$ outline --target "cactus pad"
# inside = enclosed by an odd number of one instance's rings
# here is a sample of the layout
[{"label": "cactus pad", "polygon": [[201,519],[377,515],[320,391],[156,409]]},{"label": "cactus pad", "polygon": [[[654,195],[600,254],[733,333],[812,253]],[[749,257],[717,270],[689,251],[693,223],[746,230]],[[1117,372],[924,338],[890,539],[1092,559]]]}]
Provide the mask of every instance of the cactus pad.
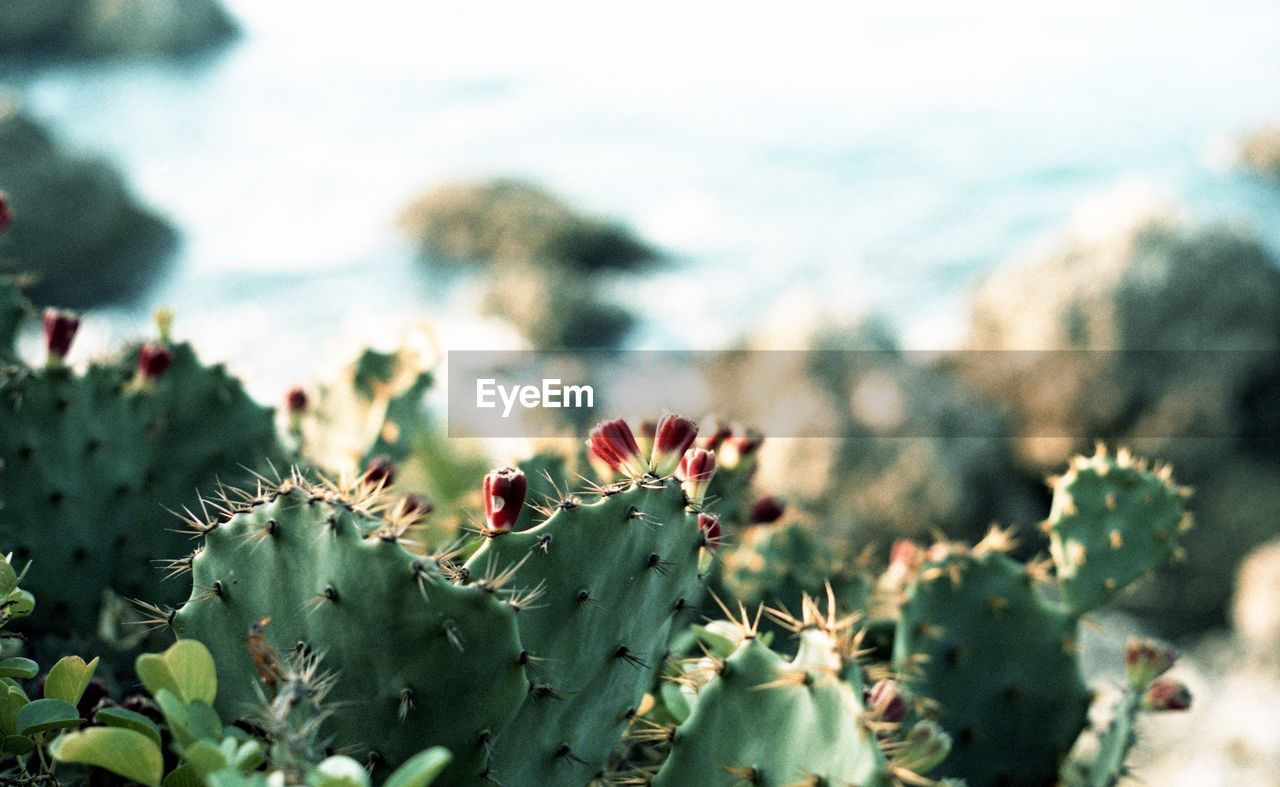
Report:
[{"label": "cactus pad", "polygon": [[854,784],[864,787],[888,787],[892,768],[879,748],[876,735],[865,721],[860,672],[828,629],[808,628],[800,632],[800,646],[795,658],[788,662],[748,632],[727,659],[704,658],[701,674],[694,672],[689,679],[698,688],[690,716],[670,735],[670,754],[653,782],[658,787],[686,785],[766,785],[777,787],[785,785]]},{"label": "cactus pad", "polygon": [[697,569],[703,538],[678,481],[648,479],[625,488],[611,487],[603,498],[588,505],[570,497],[545,521],[529,530],[503,533],[489,539],[467,564],[473,576],[518,565],[517,579],[526,587],[543,590],[533,607],[518,614],[521,639],[530,656],[528,697],[517,718],[496,741],[495,777],[507,787],[586,783],[595,776],[625,731],[629,712],[637,708],[661,664],[675,616],[688,604],[695,605],[701,592]]},{"label": "cactus pad", "polygon": [[271,619],[265,633],[275,648],[304,648],[323,655],[324,667],[339,674],[328,700],[338,709],[322,727],[335,746],[356,749],[383,774],[429,745],[443,745],[455,755],[447,777],[455,782],[478,779],[485,770],[490,743],[517,711],[528,689],[514,613],[493,583],[454,584],[446,564],[408,552],[396,540],[405,523],[390,522],[370,512],[374,502],[312,485],[295,476],[274,488],[258,490],[228,518],[211,526],[192,561],[193,597],[173,616],[178,636],[200,640],[211,650],[219,666],[218,710],[227,718],[242,718],[253,712],[264,671],[245,644],[248,633],[265,618]]},{"label": "cactus pad", "polygon": [[1093,457],[1076,457],[1067,473],[1053,481],[1054,498],[1047,526],[1064,602],[1079,616],[1102,605],[1123,588],[1176,555],[1178,534],[1190,524],[1182,502],[1189,492],[1173,483],[1167,466],[1152,470],[1122,450],[1113,458],[1101,446]]},{"label": "cactus pad", "polygon": [[951,754],[937,770],[940,776],[963,778],[973,787],[1052,784],[1059,765],[1083,727],[1090,698],[1076,661],[1076,622],[1068,612],[1041,599],[1034,585],[1034,571],[1001,553],[999,532],[972,549],[952,544],[936,544],[902,607],[894,644],[894,665],[912,691],[933,701],[930,712],[953,738]]}]

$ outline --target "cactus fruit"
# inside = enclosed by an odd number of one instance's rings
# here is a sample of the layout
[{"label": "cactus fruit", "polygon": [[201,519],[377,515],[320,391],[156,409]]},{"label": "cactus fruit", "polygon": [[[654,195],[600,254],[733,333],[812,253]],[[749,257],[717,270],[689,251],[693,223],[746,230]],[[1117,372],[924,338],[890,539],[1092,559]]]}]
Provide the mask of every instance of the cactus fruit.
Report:
[{"label": "cactus fruit", "polygon": [[1173,484],[1168,466],[1151,471],[1122,448],[1113,458],[1101,444],[1093,457],[1077,457],[1063,476],[1053,480],[1054,499],[1047,527],[1063,601],[1079,616],[1108,602],[1123,587],[1150,572],[1176,554],[1178,536],[1191,522],[1183,507],[1183,500],[1190,492]]},{"label": "cactus fruit", "polygon": [[1067,787],[1116,787],[1129,771],[1126,761],[1137,737],[1135,729],[1139,715],[1145,711],[1184,710],[1190,705],[1190,694],[1180,682],[1162,676],[1173,666],[1176,656],[1174,652],[1152,642],[1131,638],[1125,649],[1126,682],[1121,695],[1114,705],[1109,723],[1099,737],[1097,752],[1088,763],[1070,762],[1063,769],[1061,782]]},{"label": "cactus fruit", "polygon": [[536,604],[518,615],[521,639],[530,659],[528,697],[513,723],[495,741],[495,776],[506,786],[587,783],[600,771],[660,667],[675,620],[687,605],[695,605],[700,595],[699,557],[708,539],[678,480],[650,475],[626,422],[614,421],[593,433],[592,447],[603,460],[637,475],[599,490],[600,499],[588,503],[573,495],[552,506],[545,521],[525,531],[493,533],[466,564],[472,576],[518,565],[518,581],[541,592]]},{"label": "cactus fruit", "polygon": [[1090,698],[1076,661],[1076,625],[1072,615],[1041,597],[1035,588],[1035,567],[1020,565],[1002,552],[1010,544],[995,531],[972,550],[957,544],[936,544],[901,606],[894,646],[894,666],[912,691],[934,702],[937,719],[951,735],[955,745],[938,773],[965,778],[970,785],[1042,785],[1050,782],[1084,725]]},{"label": "cactus fruit", "polygon": [[657,787],[688,785],[740,785],[855,784],[861,787],[886,787],[894,781],[893,765],[882,752],[875,727],[863,702],[861,672],[842,633],[843,624],[819,613],[815,604],[806,597],[802,619],[783,617],[801,640],[796,656],[790,662],[772,651],[758,637],[753,621],[746,619],[737,624],[737,644],[727,656],[712,655],[698,660],[681,680],[694,691],[690,715],[674,730],[656,727],[643,734],[669,742],[670,754],[652,782]]},{"label": "cactus fruit", "polygon": [[245,639],[265,617],[272,621],[266,635],[274,646],[323,653],[326,667],[340,675],[328,698],[342,712],[331,715],[321,728],[336,746],[359,750],[379,775],[431,744],[441,744],[455,755],[448,774],[456,781],[479,778],[485,770],[490,745],[523,702],[528,685],[510,590],[502,587],[510,572],[461,585],[447,560],[410,554],[398,541],[412,521],[391,521],[376,514],[382,502],[363,485],[351,494],[313,484],[297,474],[281,483],[247,495],[247,502],[219,501],[229,516],[201,524],[204,542],[191,559],[192,597],[172,618],[177,636],[202,641],[213,653],[222,675],[217,708],[228,718],[240,717],[254,704],[256,683],[263,678]]}]

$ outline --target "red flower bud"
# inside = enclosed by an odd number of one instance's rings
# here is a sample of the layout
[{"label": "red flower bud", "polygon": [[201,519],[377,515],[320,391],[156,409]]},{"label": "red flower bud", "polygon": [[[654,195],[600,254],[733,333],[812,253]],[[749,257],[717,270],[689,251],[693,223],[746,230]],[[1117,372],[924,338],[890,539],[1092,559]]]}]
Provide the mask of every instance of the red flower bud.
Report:
[{"label": "red flower bud", "polygon": [[1182,682],[1175,679],[1161,678],[1153,682],[1147,689],[1143,696],[1142,703],[1143,707],[1152,711],[1186,710],[1190,707],[1192,699],[1189,689]]},{"label": "red flower bud", "polygon": [[434,510],[434,506],[432,502],[427,496],[415,493],[407,493],[401,499],[398,505],[398,513],[402,516],[415,516],[422,517],[428,515]]},{"label": "red flower bud", "polygon": [[43,317],[43,324],[49,361],[51,363],[61,362],[68,353],[75,336],[80,325],[80,317],[75,312],[50,308],[45,310]]},{"label": "red flower bud", "polygon": [[705,513],[698,513],[697,522],[699,529],[704,533],[704,542],[709,548],[714,549],[718,547],[720,543],[722,535],[722,527],[719,521],[715,516]]},{"label": "red flower bud", "polygon": [[645,474],[648,469],[640,454],[638,446],[630,428],[624,419],[616,419],[612,421],[601,422],[590,432],[588,443],[591,451],[613,469],[631,478],[636,478]]},{"label": "red flower bud", "polygon": [[675,474],[677,478],[683,482],[684,489],[691,502],[696,505],[701,503],[716,469],[716,459],[714,453],[701,448],[692,448],[685,452],[677,466]]},{"label": "red flower bud", "polygon": [[393,484],[397,473],[397,464],[388,456],[380,455],[371,459],[366,465],[362,480],[365,485],[386,487]]},{"label": "red flower bud", "polygon": [[739,459],[744,459],[751,456],[756,453],[764,442],[764,436],[753,430],[748,430],[748,435],[729,438],[726,442],[728,447],[734,451]]},{"label": "red flower bud", "polygon": [[756,524],[767,524],[775,522],[780,519],[785,512],[785,507],[783,503],[773,496],[764,496],[755,501],[751,509],[750,522]]},{"label": "red flower bud", "polygon": [[668,476],[675,470],[685,451],[691,447],[697,435],[698,427],[693,421],[673,413],[667,413],[662,416],[656,424],[651,464],[655,474],[660,477]]},{"label": "red flower bud", "polygon": [[713,451],[718,449],[724,441],[732,435],[732,429],[726,422],[720,421],[715,424],[713,429],[700,441],[700,447]]},{"label": "red flower bud", "polygon": [[892,723],[901,722],[906,716],[909,709],[902,687],[898,682],[891,679],[881,679],[867,692],[866,701],[871,712],[880,720]]},{"label": "red flower bud", "polygon": [[163,344],[155,342],[147,342],[140,347],[137,361],[138,371],[144,379],[151,380],[159,379],[170,366],[173,360],[171,351]]},{"label": "red flower bud", "polygon": [[11,206],[7,196],[4,192],[0,192],[0,233],[2,233],[9,227],[12,222],[13,214]]},{"label": "red flower bud", "polygon": [[308,397],[304,389],[299,386],[294,386],[287,391],[285,395],[285,401],[286,411],[291,414],[298,414],[304,412],[308,405]]},{"label": "red flower bud", "polygon": [[527,480],[525,474],[517,468],[508,467],[498,470],[492,471],[485,476],[483,483],[485,522],[488,532],[497,534],[508,531],[513,527],[520,514],[527,490]]},{"label": "red flower bud", "polygon": [[1126,676],[1130,686],[1140,689],[1145,687],[1172,667],[1177,657],[1176,653],[1171,649],[1163,647],[1149,640],[1135,638],[1128,639],[1125,651],[1125,662]]}]

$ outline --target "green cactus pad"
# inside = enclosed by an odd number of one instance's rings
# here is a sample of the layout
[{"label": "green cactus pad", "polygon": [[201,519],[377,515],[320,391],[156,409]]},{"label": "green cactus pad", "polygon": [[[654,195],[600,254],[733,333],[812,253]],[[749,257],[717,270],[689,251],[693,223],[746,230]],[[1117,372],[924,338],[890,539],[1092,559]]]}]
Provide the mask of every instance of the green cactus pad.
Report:
[{"label": "green cactus pad", "polygon": [[858,667],[845,663],[825,632],[805,631],[797,655],[790,663],[753,637],[743,640],[729,657],[706,668],[713,673],[698,690],[690,716],[672,734],[669,756],[654,780],[655,787],[766,785],[772,787],[807,784],[856,785],[860,787],[886,787],[891,783],[889,764],[864,720],[860,678],[841,674]]},{"label": "green cactus pad", "polygon": [[264,617],[271,618],[266,630],[271,645],[285,649],[301,647],[322,655],[322,666],[339,675],[328,701],[337,709],[321,730],[338,747],[349,747],[375,763],[375,773],[384,775],[428,745],[442,745],[455,755],[445,781],[477,781],[486,766],[490,743],[516,713],[528,690],[514,611],[490,584],[456,585],[434,559],[413,555],[397,542],[398,526],[368,512],[364,502],[294,479],[255,496],[247,506],[209,531],[193,562],[193,596],[173,618],[177,635],[202,641],[215,656],[219,672],[218,710],[227,719],[251,716],[258,700],[259,671],[245,641],[250,629]]},{"label": "green cactus pad", "polygon": [[694,605],[702,591],[697,571],[702,537],[678,481],[668,478],[616,491],[591,504],[574,503],[557,509],[548,520],[526,531],[504,533],[488,540],[467,564],[473,576],[517,565],[520,584],[543,589],[540,597],[517,617],[523,642],[531,658],[529,694],[517,718],[497,740],[494,761],[496,778],[507,787],[587,783],[597,774],[624,733],[629,713],[639,706],[661,664],[675,616],[687,604]]},{"label": "green cactus pad", "polygon": [[762,604],[795,611],[800,610],[803,596],[825,597],[825,585],[830,584],[843,613],[865,610],[873,588],[869,578],[858,573],[849,561],[840,559],[837,545],[826,540],[810,525],[794,521],[770,525],[762,525],[740,529],[735,534],[737,543],[727,544],[717,573],[726,592],[717,594],[740,601],[750,609]]},{"label": "green cactus pad", "polygon": [[1122,450],[1113,458],[1101,447],[1093,457],[1076,457],[1067,473],[1053,481],[1054,495],[1048,526],[1051,550],[1064,602],[1078,616],[1101,606],[1125,587],[1176,555],[1178,534],[1190,523],[1183,502],[1188,492],[1173,483],[1167,466],[1154,471]]},{"label": "green cactus pad", "polygon": [[929,711],[953,738],[951,754],[934,772],[939,777],[964,778],[971,787],[1039,787],[1052,783],[1060,763],[1083,728],[1090,698],[1076,661],[1076,622],[1072,615],[1039,597],[1031,571],[986,542],[972,550],[956,545],[935,545],[935,559],[923,565],[918,582],[908,590],[895,636],[894,665],[914,693],[932,700]]},{"label": "green cactus pad", "polygon": [[[39,629],[91,633],[97,629],[100,595],[120,575],[120,559],[142,515],[142,479],[146,476],[145,402],[125,390],[126,378],[115,368],[94,366],[81,376],[66,368],[0,371],[0,544],[13,551],[19,565],[38,558],[41,568],[28,579],[28,589],[37,595],[44,613],[38,619]],[[159,579],[152,566],[146,566],[147,574]]]},{"label": "green cactus pad", "polygon": [[[280,461],[284,454],[277,444],[272,410],[259,405],[247,395],[240,380],[229,374],[222,365],[205,366],[189,343],[171,343],[172,366],[144,392],[147,448],[150,460],[143,480],[141,520],[126,552],[116,558],[121,564],[114,587],[126,595],[175,604],[181,597],[181,583],[160,583],[154,560],[190,549],[185,535],[173,532],[178,522],[169,511],[195,505],[201,496],[212,494],[219,482],[238,486],[250,478],[250,468],[266,469],[266,463]],[[127,351],[121,363],[131,371],[136,350]]]}]

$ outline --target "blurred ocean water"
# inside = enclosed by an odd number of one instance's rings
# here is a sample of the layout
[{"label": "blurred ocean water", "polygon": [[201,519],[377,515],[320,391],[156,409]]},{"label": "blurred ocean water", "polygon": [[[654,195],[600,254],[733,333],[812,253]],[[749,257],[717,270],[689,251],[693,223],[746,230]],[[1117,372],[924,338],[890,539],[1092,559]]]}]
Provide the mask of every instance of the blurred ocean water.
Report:
[{"label": "blurred ocean water", "polygon": [[316,367],[315,354],[345,340],[383,336],[415,318],[440,320],[444,345],[477,348],[510,342],[503,329],[472,317],[477,293],[463,281],[423,271],[392,224],[399,209],[425,188],[451,178],[517,175],[538,180],[577,204],[625,220],[670,252],[677,264],[658,276],[620,285],[619,292],[650,318],[637,343],[652,347],[713,347],[748,330],[783,292],[812,292],[814,309],[884,312],[916,349],[940,348],[956,342],[967,295],[982,273],[1060,224],[1080,201],[1125,179],[1147,182],[1201,216],[1248,222],[1280,247],[1280,190],[1224,166],[1223,140],[1280,115],[1280,10],[1274,0],[1090,0],[1052,5],[986,0],[950,7],[936,2],[823,0],[787,5],[655,0],[636,7],[579,1],[453,3],[387,0],[356,4],[302,0],[231,0],[246,35],[225,52],[199,63],[130,62],[61,65],[3,75],[67,141],[118,161],[144,200],[170,216],[186,237],[174,271],[136,308],[111,310],[103,340],[141,330],[156,303],[178,308],[181,328],[268,393]]}]

